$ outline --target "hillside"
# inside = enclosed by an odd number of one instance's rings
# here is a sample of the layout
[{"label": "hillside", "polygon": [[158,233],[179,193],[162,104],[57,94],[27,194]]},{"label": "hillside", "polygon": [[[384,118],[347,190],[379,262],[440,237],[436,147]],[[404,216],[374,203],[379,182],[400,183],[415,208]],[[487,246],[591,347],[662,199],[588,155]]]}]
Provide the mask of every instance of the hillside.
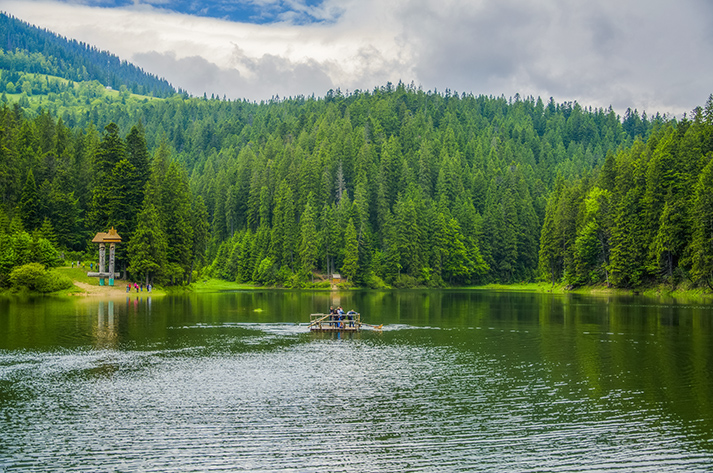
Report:
[{"label": "hillside", "polygon": [[117,56],[84,43],[62,37],[47,30],[38,28],[4,13],[0,14],[0,68],[7,72],[0,87],[4,91],[8,81],[17,85],[18,73],[36,73],[54,76],[77,82],[96,80],[105,86],[118,90],[124,87],[133,93],[158,97],[166,97],[177,93],[176,89],[165,80],[148,73],[126,61],[121,61]]}]

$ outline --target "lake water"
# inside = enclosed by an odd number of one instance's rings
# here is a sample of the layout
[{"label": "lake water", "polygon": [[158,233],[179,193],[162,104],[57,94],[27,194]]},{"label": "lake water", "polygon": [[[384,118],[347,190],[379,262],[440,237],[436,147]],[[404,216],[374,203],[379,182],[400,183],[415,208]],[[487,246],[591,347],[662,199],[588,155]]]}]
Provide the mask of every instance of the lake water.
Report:
[{"label": "lake water", "polygon": [[[127,300],[0,299],[0,471],[267,471],[444,472],[713,471],[713,306],[631,297],[599,297],[472,291],[349,292],[341,293],[256,291],[154,298],[132,294]],[[309,314],[337,304],[360,311],[365,322],[384,325],[383,330],[347,335],[308,333]]]}]

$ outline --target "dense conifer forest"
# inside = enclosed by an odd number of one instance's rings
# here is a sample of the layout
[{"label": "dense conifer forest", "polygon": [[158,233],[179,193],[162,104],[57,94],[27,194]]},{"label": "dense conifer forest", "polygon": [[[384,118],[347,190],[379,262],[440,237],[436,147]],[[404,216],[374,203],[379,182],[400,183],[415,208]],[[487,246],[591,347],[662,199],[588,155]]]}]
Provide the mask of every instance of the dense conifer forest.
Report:
[{"label": "dense conifer forest", "polygon": [[[163,99],[132,94],[128,80],[110,90],[97,80],[71,82],[43,71],[1,67],[0,104],[0,285],[9,285],[12,270],[32,262],[53,265],[60,253],[68,258],[91,257],[96,250],[89,242],[94,234],[114,226],[124,238],[118,255],[119,267],[137,279],[176,284],[190,283],[197,274],[234,281],[293,287],[318,286],[333,273],[340,273],[346,284],[370,287],[428,287],[542,280],[574,286],[600,284],[630,288],[653,283],[713,285],[713,98],[681,121],[628,110],[622,118],[610,109],[597,109],[531,97],[497,97],[421,90],[413,85],[390,84],[368,91],[330,91],[323,97],[295,97],[258,103],[176,93]],[[4,50],[5,58],[22,52]]]}]

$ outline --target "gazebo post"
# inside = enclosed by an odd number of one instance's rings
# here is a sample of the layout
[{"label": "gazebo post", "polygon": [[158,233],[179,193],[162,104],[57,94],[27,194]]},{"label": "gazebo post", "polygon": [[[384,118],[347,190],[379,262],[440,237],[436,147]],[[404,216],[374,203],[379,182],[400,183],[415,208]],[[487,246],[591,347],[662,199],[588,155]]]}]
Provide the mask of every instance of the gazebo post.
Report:
[{"label": "gazebo post", "polygon": [[[104,242],[100,242],[99,245],[99,273],[102,274],[104,273],[105,263],[105,254],[106,250]],[[105,285],[104,277],[100,276],[99,281],[100,286]]]},{"label": "gazebo post", "polygon": [[114,284],[115,257],[115,244],[113,241],[111,244],[110,242],[109,263],[109,286],[113,286]]}]

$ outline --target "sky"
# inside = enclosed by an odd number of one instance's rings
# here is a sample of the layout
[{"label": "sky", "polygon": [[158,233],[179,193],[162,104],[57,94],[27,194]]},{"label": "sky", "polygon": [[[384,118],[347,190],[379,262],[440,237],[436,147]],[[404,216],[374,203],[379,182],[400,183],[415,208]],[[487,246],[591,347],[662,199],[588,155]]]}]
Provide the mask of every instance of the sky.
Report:
[{"label": "sky", "polygon": [[196,96],[206,94],[259,101],[301,95],[323,96],[331,89],[346,92],[371,89],[400,81],[430,91],[468,93],[510,97],[514,95],[553,98],[557,102],[576,101],[585,106],[612,108],[622,115],[628,107],[652,115],[658,112],[678,117],[698,106],[703,106],[713,90],[713,2],[705,0],[351,0],[0,0],[0,9],[24,21],[99,47],[135,64]]}]

